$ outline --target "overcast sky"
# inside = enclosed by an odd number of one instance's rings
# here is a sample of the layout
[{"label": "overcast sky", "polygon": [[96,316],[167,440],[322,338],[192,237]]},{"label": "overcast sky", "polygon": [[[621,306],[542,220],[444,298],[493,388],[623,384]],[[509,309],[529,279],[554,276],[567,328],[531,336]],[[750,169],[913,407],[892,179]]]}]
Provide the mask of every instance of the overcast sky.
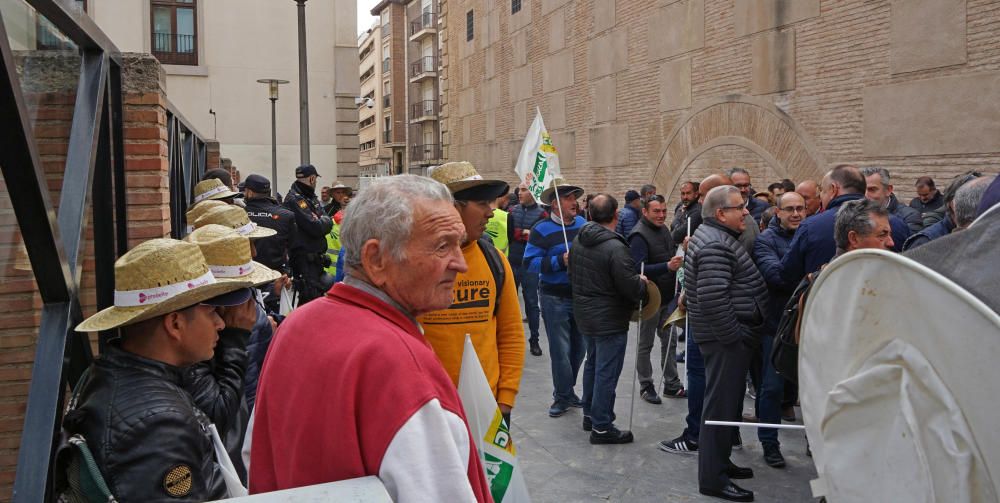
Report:
[{"label": "overcast sky", "polygon": [[358,22],[357,30],[359,34],[368,29],[372,24],[375,18],[369,14],[371,10],[380,0],[357,0],[358,4],[357,10]]}]

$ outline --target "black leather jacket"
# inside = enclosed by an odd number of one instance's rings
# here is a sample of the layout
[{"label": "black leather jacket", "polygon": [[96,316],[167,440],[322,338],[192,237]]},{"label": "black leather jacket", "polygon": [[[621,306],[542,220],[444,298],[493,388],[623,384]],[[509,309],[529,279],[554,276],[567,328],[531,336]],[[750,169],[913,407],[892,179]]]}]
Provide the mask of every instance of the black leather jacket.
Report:
[{"label": "black leather jacket", "polygon": [[332,228],[332,219],[323,210],[313,188],[297,181],[291,186],[283,202],[283,206],[294,213],[298,232],[291,244],[291,254],[308,253],[325,254],[327,247],[326,236]]},{"label": "black leather jacket", "polygon": [[255,260],[272,269],[285,273],[289,273],[289,251],[296,236],[297,230],[295,222],[295,214],[269,197],[256,197],[246,200],[246,210],[250,219],[261,227],[271,228],[278,233],[274,236],[260,239],[255,241],[257,253]]},{"label": "black leather jacket", "polygon": [[91,366],[89,380],[80,391],[78,407],[64,418],[64,427],[68,432],[83,434],[112,493],[121,502],[165,502],[214,500],[227,497],[228,491],[216,463],[212,441],[208,428],[210,421],[197,407],[191,397],[181,386],[183,369],[161,362],[147,359],[112,346]]}]

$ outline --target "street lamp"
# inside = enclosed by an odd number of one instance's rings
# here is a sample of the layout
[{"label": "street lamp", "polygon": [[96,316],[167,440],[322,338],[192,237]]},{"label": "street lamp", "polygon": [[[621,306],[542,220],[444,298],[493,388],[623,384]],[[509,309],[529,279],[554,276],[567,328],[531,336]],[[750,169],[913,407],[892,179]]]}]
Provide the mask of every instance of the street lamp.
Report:
[{"label": "street lamp", "polygon": [[269,98],[271,102],[272,142],[272,196],[277,198],[278,183],[277,178],[277,163],[276,140],[276,110],[275,106],[279,96],[279,85],[290,83],[286,80],[274,79],[257,79],[258,83],[268,84],[269,90]]}]

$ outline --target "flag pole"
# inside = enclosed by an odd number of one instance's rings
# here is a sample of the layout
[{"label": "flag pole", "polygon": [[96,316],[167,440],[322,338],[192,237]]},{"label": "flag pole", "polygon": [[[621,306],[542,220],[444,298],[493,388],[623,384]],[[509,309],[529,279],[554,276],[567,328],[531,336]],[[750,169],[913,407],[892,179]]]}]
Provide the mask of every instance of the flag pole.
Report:
[{"label": "flag pole", "polygon": [[[644,298],[640,297],[639,306],[639,311],[637,324],[636,341],[636,357],[634,363],[634,369],[633,374],[631,400],[628,431],[632,431],[634,412],[637,377],[638,349],[639,338],[641,337],[641,332],[643,321],[642,311]],[[644,270],[645,262],[640,262],[640,276],[644,276]]]},{"label": "flag pole", "polygon": [[567,253],[569,250],[569,246],[566,228],[565,221],[563,213],[561,206],[561,198],[558,189],[558,185],[555,179],[553,179],[553,186],[556,198],[555,199],[556,206],[558,210],[560,221],[561,228]]}]

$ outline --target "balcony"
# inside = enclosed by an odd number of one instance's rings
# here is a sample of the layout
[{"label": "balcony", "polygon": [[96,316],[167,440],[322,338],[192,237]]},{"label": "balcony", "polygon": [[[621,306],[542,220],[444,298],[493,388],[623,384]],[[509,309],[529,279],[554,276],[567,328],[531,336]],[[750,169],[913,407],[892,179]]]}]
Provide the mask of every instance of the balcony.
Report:
[{"label": "balcony", "polygon": [[391,71],[391,59],[387,58],[382,61],[382,73],[385,74],[389,74]]},{"label": "balcony", "polygon": [[440,144],[419,144],[409,146],[410,156],[410,161],[421,162],[432,162],[440,159],[441,155]]},{"label": "balcony", "polygon": [[195,35],[189,35],[170,33],[152,33],[152,54],[163,64],[186,65],[198,65],[197,43],[197,39]]},{"label": "balcony", "polygon": [[391,94],[388,94],[383,96],[383,108],[387,109],[391,107],[392,103],[391,98]]},{"label": "balcony", "polygon": [[417,42],[425,37],[437,34],[437,13],[431,12],[423,12],[418,18],[410,23],[410,33],[409,42]]},{"label": "balcony", "polygon": [[438,113],[438,104],[437,100],[424,100],[411,105],[410,116],[410,123],[418,123],[437,119]]},{"label": "balcony", "polygon": [[374,76],[375,72],[374,71],[374,65],[373,65],[360,75],[360,82],[362,85]]},{"label": "balcony", "polygon": [[387,22],[381,25],[381,31],[382,37],[383,39],[388,38],[391,34],[391,23]]},{"label": "balcony", "polygon": [[432,56],[427,56],[416,59],[410,66],[410,82],[415,83],[437,77],[437,66],[438,62],[436,57]]}]

